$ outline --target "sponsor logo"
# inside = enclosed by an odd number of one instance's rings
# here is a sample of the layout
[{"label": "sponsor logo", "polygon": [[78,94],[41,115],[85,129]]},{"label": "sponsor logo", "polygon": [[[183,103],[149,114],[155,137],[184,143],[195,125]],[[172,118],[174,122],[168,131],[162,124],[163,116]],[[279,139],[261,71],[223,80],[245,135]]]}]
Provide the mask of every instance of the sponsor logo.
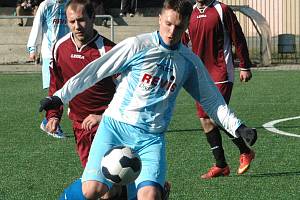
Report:
[{"label": "sponsor logo", "polygon": [[140,87],[144,89],[145,90],[149,90],[153,88],[158,87],[165,90],[166,91],[170,90],[168,91],[174,92],[177,86],[175,82],[175,78],[176,77],[172,76],[168,79],[162,79],[162,78],[157,76],[153,76],[149,74],[145,73],[141,81]]},{"label": "sponsor logo", "polygon": [[208,17],[205,15],[207,14],[201,14],[197,16],[197,19],[204,18]]},{"label": "sponsor logo", "polygon": [[52,23],[55,25],[63,24],[67,24],[67,23],[66,19],[61,19],[55,18],[57,19],[53,19]]},{"label": "sponsor logo", "polygon": [[69,57],[76,59],[84,59],[86,58],[82,55],[78,54],[71,54],[71,56]]}]

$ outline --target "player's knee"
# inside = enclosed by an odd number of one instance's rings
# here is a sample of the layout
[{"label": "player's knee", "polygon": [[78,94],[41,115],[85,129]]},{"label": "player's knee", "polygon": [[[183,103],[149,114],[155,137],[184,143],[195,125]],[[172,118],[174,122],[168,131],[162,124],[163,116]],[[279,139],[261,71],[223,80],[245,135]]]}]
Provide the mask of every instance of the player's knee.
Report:
[{"label": "player's knee", "polygon": [[82,189],[83,195],[84,195],[86,199],[97,199],[103,195],[108,191],[108,187],[103,184],[99,182],[95,181],[87,181],[82,183]]},{"label": "player's knee", "polygon": [[161,200],[161,192],[159,188],[152,186],[147,186],[140,188],[138,191],[138,199],[153,200]]},{"label": "player's knee", "polygon": [[207,133],[211,131],[212,130],[217,127],[215,123],[209,118],[200,118],[201,124],[203,128],[205,133]]}]

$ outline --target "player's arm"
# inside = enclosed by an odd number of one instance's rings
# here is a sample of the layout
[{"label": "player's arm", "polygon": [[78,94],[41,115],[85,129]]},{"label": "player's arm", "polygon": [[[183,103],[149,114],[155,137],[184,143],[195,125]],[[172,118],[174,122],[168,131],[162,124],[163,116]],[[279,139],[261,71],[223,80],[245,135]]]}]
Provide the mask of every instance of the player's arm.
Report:
[{"label": "player's arm", "polygon": [[241,82],[247,82],[252,78],[252,74],[251,70],[252,64],[249,55],[246,39],[243,32],[239,22],[238,21],[236,16],[230,7],[225,7],[224,10],[225,27],[227,28],[229,35],[229,36],[235,47],[237,56],[239,58],[240,64],[239,62],[240,73],[239,77]]},{"label": "player's arm", "polygon": [[239,65],[240,69],[244,71],[248,70],[249,72],[252,65],[252,63],[250,59],[249,54],[247,43],[244,34],[236,16],[233,11],[228,5],[227,7],[223,8],[224,18],[224,22],[225,26],[227,29],[229,36],[235,47],[237,56],[238,57],[240,62]]},{"label": "player's arm", "polygon": [[[204,109],[208,114],[216,123],[222,127],[228,132],[235,137],[243,137],[249,145],[253,145],[255,142],[257,137],[256,130],[246,127],[235,115],[229,108],[226,103],[219,91],[215,85],[206,69],[202,63],[199,59],[196,65],[189,71],[189,75],[186,82],[185,81],[184,87],[191,96],[202,105]],[[196,56],[193,57],[196,58]]]},{"label": "player's arm", "polygon": [[42,30],[43,26],[43,15],[45,4],[46,3],[42,2],[37,10],[36,14],[34,18],[33,24],[31,30],[27,44],[27,50],[29,54],[29,59],[34,61],[35,60],[38,58],[36,56],[37,46],[41,45],[42,38],[43,32]]},{"label": "player's arm", "polygon": [[130,38],[119,43],[103,56],[97,59],[90,63],[83,69],[77,74],[68,80],[61,89],[55,92],[54,96],[45,98],[41,101],[41,105],[40,110],[46,110],[54,108],[52,107],[57,107],[63,104],[63,103],[67,103],[78,94],[82,92],[96,83],[105,78],[121,72],[125,70],[125,65],[126,61],[130,59],[136,52],[135,44],[137,43],[134,38]]},{"label": "player's arm", "polygon": [[[63,80],[64,82],[63,76],[61,72],[61,68],[58,64],[56,60],[57,56],[57,49],[58,48],[53,48],[52,52],[52,56],[50,68],[50,86],[48,91],[48,95],[51,96],[59,89],[63,86]],[[60,107],[51,109],[46,111],[46,117],[48,122],[46,126],[47,130],[50,132],[54,132],[56,131],[61,119],[63,112],[63,106],[61,105]],[[55,43],[54,47],[57,45]]]}]

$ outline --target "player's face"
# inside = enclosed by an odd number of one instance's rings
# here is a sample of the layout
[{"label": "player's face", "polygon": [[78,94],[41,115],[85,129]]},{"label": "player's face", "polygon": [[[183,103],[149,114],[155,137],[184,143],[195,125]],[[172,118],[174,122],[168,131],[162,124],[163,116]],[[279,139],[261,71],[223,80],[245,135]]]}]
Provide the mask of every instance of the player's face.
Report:
[{"label": "player's face", "polygon": [[66,12],[68,23],[68,25],[70,29],[73,34],[76,44],[80,46],[81,45],[85,44],[92,38],[94,33],[93,26],[94,18],[90,18],[84,10],[84,6],[79,5],[74,9],[72,9],[71,6],[68,7]]},{"label": "player's face", "polygon": [[179,13],[171,9],[166,9],[162,11],[162,12],[159,16],[159,27],[160,25],[159,31],[164,43],[170,46],[177,44],[181,39],[181,37],[183,33],[187,28],[189,22],[187,18],[186,19],[182,19],[182,18],[179,14]]}]

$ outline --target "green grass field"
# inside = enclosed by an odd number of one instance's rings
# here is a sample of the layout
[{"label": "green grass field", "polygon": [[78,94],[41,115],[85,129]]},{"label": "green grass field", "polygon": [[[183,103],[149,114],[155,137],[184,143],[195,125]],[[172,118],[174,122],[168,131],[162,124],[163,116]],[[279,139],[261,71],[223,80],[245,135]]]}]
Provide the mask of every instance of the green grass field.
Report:
[{"label": "green grass field", "polygon": [[[254,78],[247,84],[236,81],[233,96],[230,105],[237,114],[241,118],[250,126],[257,127],[260,136],[254,148],[257,153],[256,158],[247,174],[240,176],[235,175],[238,164],[239,153],[237,149],[224,133],[223,141],[228,163],[232,169],[229,177],[222,177],[207,181],[202,180],[198,177],[212,165],[213,159],[208,145],[200,127],[196,114],[193,100],[183,91],[178,99],[175,113],[167,134],[168,179],[172,184],[170,200],[225,199],[255,199],[299,199],[300,193],[300,138],[283,136],[266,131],[261,125],[272,120],[300,116],[300,94],[299,89],[300,71],[254,71]],[[65,116],[62,124],[64,129],[67,133],[68,139],[61,140],[50,137],[40,131],[39,126],[43,115],[37,112],[40,99],[47,94],[41,90],[41,79],[39,74],[0,74],[0,151],[1,155],[0,160],[0,200],[52,200],[56,199],[66,186],[82,174],[82,170],[79,159],[75,151],[74,139],[69,121]],[[300,120],[292,120],[276,124],[276,128],[285,131],[300,135]]]}]

